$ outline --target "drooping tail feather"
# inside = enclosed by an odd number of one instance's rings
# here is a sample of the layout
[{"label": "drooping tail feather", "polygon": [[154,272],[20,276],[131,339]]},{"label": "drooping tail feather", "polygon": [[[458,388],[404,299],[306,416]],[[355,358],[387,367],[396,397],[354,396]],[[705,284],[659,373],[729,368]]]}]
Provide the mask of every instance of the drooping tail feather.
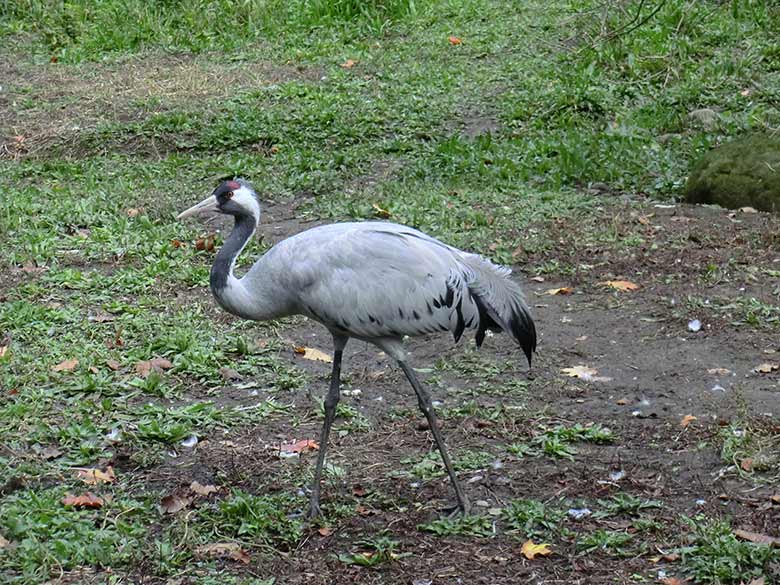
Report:
[{"label": "drooping tail feather", "polygon": [[479,324],[476,336],[477,347],[481,346],[487,330],[498,331],[502,330],[513,337],[523,350],[527,358],[530,367],[533,353],[536,349],[537,339],[535,325],[521,289],[511,278],[511,269],[497,265],[477,255],[470,255],[467,260],[469,266],[473,271],[473,278],[469,279],[468,287],[479,314]]}]

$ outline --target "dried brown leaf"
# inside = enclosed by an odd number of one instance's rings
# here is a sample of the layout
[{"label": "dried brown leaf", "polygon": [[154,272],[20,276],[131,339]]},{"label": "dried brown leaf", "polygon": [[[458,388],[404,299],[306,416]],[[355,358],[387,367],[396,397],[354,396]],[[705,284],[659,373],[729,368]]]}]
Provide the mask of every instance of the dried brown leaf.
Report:
[{"label": "dried brown leaf", "polygon": [[753,369],[757,373],[770,373],[774,371],[780,370],[780,363],[763,363]]},{"label": "dried brown leaf", "polygon": [[111,370],[115,371],[120,369],[121,365],[119,362],[113,359],[107,359],[106,364]]},{"label": "dried brown leaf", "polygon": [[286,453],[304,453],[310,451],[319,449],[319,444],[313,440],[301,440],[287,444],[280,444],[280,451]]},{"label": "dried brown leaf", "polygon": [[330,536],[333,532],[332,528],[328,527],[319,527],[318,532],[321,536],[325,537]]},{"label": "dried brown leaf", "polygon": [[163,512],[169,514],[174,514],[189,506],[192,501],[192,498],[188,496],[180,496],[175,494],[171,494],[161,498],[160,506]]},{"label": "dried brown leaf", "polygon": [[138,375],[144,378],[148,377],[151,372],[154,371],[161,374],[164,370],[172,368],[173,364],[168,359],[162,358],[153,358],[152,360],[140,361],[136,364],[135,368]]},{"label": "dried brown leaf", "polygon": [[686,415],[681,419],[680,423],[680,427],[684,428],[688,427],[692,422],[697,420],[697,417],[696,417],[692,415]]},{"label": "dried brown leaf", "polygon": [[86,492],[88,493],[77,496],[68,493],[62,500],[62,504],[66,506],[71,506],[77,508],[101,508],[104,503],[103,499],[90,492]]},{"label": "dried brown leaf", "polygon": [[296,346],[294,349],[294,353],[300,355],[306,359],[328,363],[332,363],[332,357],[328,354],[318,349],[301,346]]},{"label": "dried brown leaf", "polygon": [[195,242],[195,246],[196,250],[203,251],[213,251],[215,247],[215,236],[213,233],[202,238],[197,239]]},{"label": "dried brown leaf", "polygon": [[459,37],[455,36],[450,36],[449,35],[448,40],[451,45],[461,45],[462,41]]},{"label": "dried brown leaf", "polygon": [[760,544],[772,546],[780,546],[780,538],[767,535],[739,529],[734,530],[734,535],[742,539],[756,544]]},{"label": "dried brown leaf", "polygon": [[559,288],[554,288],[546,290],[543,294],[550,295],[571,295],[575,290],[571,287],[561,287]]},{"label": "dried brown leaf", "polygon": [[194,552],[197,557],[206,558],[226,558],[238,561],[247,564],[250,562],[250,556],[238,543],[228,542],[223,543],[216,543],[199,546],[195,548]]},{"label": "dried brown leaf", "polygon": [[372,207],[374,211],[375,216],[383,219],[387,219],[391,217],[391,212],[381,207],[377,203],[372,203]]},{"label": "dried brown leaf", "polygon": [[0,536],[0,549],[7,547],[10,543],[10,541],[5,538],[1,535]]},{"label": "dried brown leaf", "polygon": [[340,65],[341,68],[349,69],[355,66],[359,61],[351,59],[347,59],[342,63]]},{"label": "dried brown leaf", "polygon": [[9,347],[10,346],[4,345],[0,345],[0,358],[2,358],[7,354]]},{"label": "dried brown leaf", "polygon": [[752,458],[745,458],[741,460],[739,464],[741,469],[747,472],[752,472],[754,463]]},{"label": "dried brown leaf", "polygon": [[78,359],[73,359],[65,360],[54,366],[53,366],[52,370],[57,372],[61,372],[65,371],[69,372],[74,370],[78,366],[79,362]]},{"label": "dried brown leaf", "polygon": [[190,485],[191,491],[199,495],[203,496],[207,496],[218,491],[218,488],[213,485],[203,485],[196,481],[193,481]]}]

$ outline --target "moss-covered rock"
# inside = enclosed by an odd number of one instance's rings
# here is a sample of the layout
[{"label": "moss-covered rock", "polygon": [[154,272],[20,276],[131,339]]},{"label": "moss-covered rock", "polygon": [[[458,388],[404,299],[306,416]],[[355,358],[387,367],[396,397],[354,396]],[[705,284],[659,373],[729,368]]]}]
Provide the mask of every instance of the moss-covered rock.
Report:
[{"label": "moss-covered rock", "polygon": [[701,203],[716,204],[726,208],[738,208],[748,206],[759,210],[780,212],[780,137],[771,137],[761,134],[754,134],[736,140],[706,153],[691,171],[685,190],[685,200],[690,203]]}]

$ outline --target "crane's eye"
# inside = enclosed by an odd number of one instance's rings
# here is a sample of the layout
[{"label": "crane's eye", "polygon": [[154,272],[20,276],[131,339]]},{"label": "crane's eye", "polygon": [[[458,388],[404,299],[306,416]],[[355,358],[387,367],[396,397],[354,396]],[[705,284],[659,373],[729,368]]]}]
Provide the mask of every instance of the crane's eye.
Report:
[{"label": "crane's eye", "polygon": [[229,191],[225,193],[225,197],[228,199],[230,199],[234,196],[234,192],[233,191]]}]

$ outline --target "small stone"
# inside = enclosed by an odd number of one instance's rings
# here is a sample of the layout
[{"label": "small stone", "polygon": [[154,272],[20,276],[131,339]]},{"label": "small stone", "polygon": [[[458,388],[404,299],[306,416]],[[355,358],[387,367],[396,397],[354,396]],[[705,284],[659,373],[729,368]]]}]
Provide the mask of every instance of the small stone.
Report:
[{"label": "small stone", "polygon": [[587,508],[578,509],[572,508],[567,511],[567,514],[571,517],[576,520],[580,520],[589,516],[592,514],[591,510]]},{"label": "small stone", "polygon": [[691,111],[688,115],[688,120],[691,126],[701,128],[707,131],[710,131],[716,129],[720,120],[719,114],[710,108],[702,108]]},{"label": "small stone", "polygon": [[487,508],[490,507],[490,503],[484,500],[477,500],[475,503],[475,505],[479,507],[483,507]]}]

